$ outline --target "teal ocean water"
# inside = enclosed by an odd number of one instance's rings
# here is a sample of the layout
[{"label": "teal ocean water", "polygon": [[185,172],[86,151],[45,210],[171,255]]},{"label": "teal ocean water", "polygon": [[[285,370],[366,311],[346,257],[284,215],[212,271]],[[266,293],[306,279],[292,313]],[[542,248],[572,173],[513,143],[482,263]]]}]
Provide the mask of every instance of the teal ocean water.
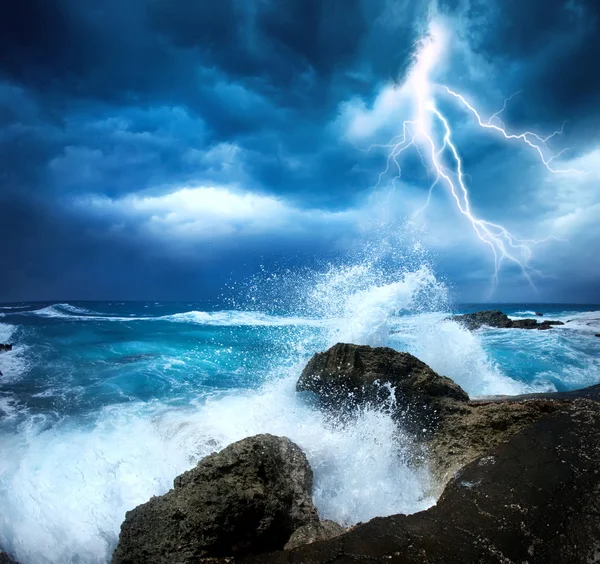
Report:
[{"label": "teal ocean water", "polygon": [[308,398],[294,393],[295,383],[308,357],[338,341],[389,346],[412,353],[461,385],[471,396],[574,389],[600,382],[600,305],[488,304],[485,309],[497,308],[514,317],[531,317],[536,312],[570,323],[549,331],[501,330],[483,329],[473,333],[446,319],[450,313],[480,310],[482,305],[451,304],[445,289],[425,268],[391,282],[355,284],[361,273],[333,273],[312,288],[313,293],[303,306],[289,309],[250,300],[240,307],[204,303],[116,302],[22,303],[0,304],[0,342],[14,343],[14,349],[0,356],[0,546],[27,563],[104,563],[110,559],[126,511],[171,487],[173,478],[211,452],[251,434],[266,432],[290,437],[306,451],[315,473],[315,501],[322,516],[349,524],[386,514],[420,511],[436,501],[430,495],[428,470],[409,467],[405,439],[384,411],[366,411],[354,422],[340,422],[316,409]]}]

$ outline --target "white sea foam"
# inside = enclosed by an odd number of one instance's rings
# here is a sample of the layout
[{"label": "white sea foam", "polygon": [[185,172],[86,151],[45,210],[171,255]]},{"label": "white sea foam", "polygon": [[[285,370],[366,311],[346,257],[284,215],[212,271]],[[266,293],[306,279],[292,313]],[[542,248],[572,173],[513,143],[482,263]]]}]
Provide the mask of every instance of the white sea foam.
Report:
[{"label": "white sea foam", "polygon": [[16,326],[9,324],[4,323],[0,323],[0,343],[6,344],[9,343],[11,339],[17,328]]},{"label": "white sea foam", "polygon": [[266,432],[291,438],[306,452],[315,474],[314,498],[321,515],[348,524],[395,512],[412,512],[424,509],[435,501],[428,494],[428,474],[423,470],[411,469],[403,459],[405,442],[388,415],[368,410],[352,423],[333,424],[320,412],[305,405],[294,390],[298,368],[285,378],[271,382],[257,392],[234,392],[202,401],[192,410],[172,410],[158,404],[105,408],[90,427],[62,425],[46,429],[42,420],[32,420],[5,445],[12,456],[0,459],[0,503],[4,509],[0,516],[0,543],[25,564],[92,562],[106,562],[116,542],[120,525],[126,511],[147,500],[151,495],[164,493],[171,487],[172,479],[209,453],[244,437]]},{"label": "white sea foam", "polygon": [[587,312],[581,312],[567,313],[556,318],[566,324],[560,328],[569,329],[573,329],[586,332],[596,333],[600,333],[600,311],[591,311]]}]

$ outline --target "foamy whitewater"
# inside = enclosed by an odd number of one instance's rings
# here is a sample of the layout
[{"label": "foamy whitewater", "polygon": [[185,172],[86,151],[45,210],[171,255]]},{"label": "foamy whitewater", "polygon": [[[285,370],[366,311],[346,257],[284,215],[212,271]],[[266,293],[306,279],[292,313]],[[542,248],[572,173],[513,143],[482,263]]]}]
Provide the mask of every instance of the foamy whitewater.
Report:
[{"label": "foamy whitewater", "polygon": [[[434,503],[427,468],[413,468],[408,464],[407,440],[384,412],[365,410],[356,421],[343,423],[313,407],[309,398],[295,392],[295,384],[307,358],[339,341],[388,346],[413,353],[441,373],[452,378],[473,396],[573,389],[600,382],[600,340],[593,335],[600,330],[600,313],[592,306],[496,306],[516,317],[531,317],[532,309],[571,323],[551,331],[486,330],[470,333],[446,318],[453,311],[474,311],[476,306],[451,306],[446,288],[426,266],[392,275],[370,263],[332,269],[308,279],[291,304],[276,303],[271,309],[253,295],[243,307],[193,303],[81,303],[0,305],[0,342],[15,342],[13,351],[0,354],[0,546],[24,563],[108,563],[126,511],[171,488],[173,478],[208,454],[246,436],[266,432],[289,437],[305,450],[315,474],[314,498],[321,516],[349,525],[375,516],[421,511]],[[283,294],[299,285],[297,280],[276,280]]]}]

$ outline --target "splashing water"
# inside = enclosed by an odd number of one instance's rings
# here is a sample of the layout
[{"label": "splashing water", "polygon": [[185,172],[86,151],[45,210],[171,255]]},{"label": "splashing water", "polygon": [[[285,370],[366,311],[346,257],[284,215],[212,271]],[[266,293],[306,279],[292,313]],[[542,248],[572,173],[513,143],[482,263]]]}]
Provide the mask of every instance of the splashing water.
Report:
[{"label": "splashing water", "polygon": [[[3,454],[0,465],[0,545],[24,563],[103,563],[109,561],[126,511],[170,489],[173,478],[210,453],[247,436],[265,432],[289,437],[305,451],[315,474],[314,499],[321,516],[348,525],[377,516],[420,511],[435,503],[427,468],[410,466],[409,441],[385,410],[366,409],[353,421],[341,421],[314,408],[295,392],[295,384],[307,358],[339,341],[376,346],[387,345],[416,354],[438,371],[454,378],[471,393],[516,393],[522,385],[507,378],[488,359],[477,337],[433,312],[447,308],[448,290],[426,265],[411,270],[370,247],[367,259],[289,278],[267,274],[280,288],[293,287],[302,298],[285,316],[271,311],[202,311],[196,308],[165,313],[158,304],[129,311],[124,304],[105,314],[101,303],[85,309],[65,304],[11,313],[11,322],[20,323],[19,335],[30,358],[12,387],[1,388],[0,442]],[[253,281],[253,291],[260,293],[260,282]]]}]

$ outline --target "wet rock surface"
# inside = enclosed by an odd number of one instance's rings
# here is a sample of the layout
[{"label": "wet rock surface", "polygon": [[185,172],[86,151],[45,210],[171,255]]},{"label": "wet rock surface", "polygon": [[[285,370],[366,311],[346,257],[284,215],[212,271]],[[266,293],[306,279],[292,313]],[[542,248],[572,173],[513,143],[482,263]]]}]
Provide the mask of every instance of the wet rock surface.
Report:
[{"label": "wet rock surface", "polygon": [[364,562],[430,563],[575,564],[600,561],[600,385],[577,391],[472,399],[452,381],[439,375],[413,356],[390,349],[340,344],[311,358],[298,383],[297,390],[314,392],[327,410],[346,408],[348,403],[367,405],[381,400],[382,388],[395,399],[385,404],[389,410],[398,409],[397,422],[404,427],[406,411],[423,415],[417,418],[428,430],[416,429],[442,493],[436,505],[421,513],[377,518],[346,530],[332,521],[319,521],[311,500],[312,474],[301,450],[288,440],[264,434],[241,441],[210,457],[175,480],[175,489],[128,513],[113,563],[142,563],[243,562],[249,564]]},{"label": "wet rock surface", "polygon": [[1,551],[0,552],[0,564],[19,564],[19,563],[13,560],[5,553]]},{"label": "wet rock surface", "polygon": [[13,345],[11,344],[0,344],[0,352],[3,352],[12,351],[13,347]]},{"label": "wet rock surface", "polygon": [[401,420],[404,426],[418,435],[431,432],[444,417],[464,408],[469,398],[465,391],[450,379],[437,374],[428,366],[414,356],[385,347],[374,347],[339,343],[325,352],[314,355],[303,371],[296,388],[300,392],[313,392],[324,406],[331,409],[344,409],[372,404],[378,406],[389,405],[395,417]]},{"label": "wet rock surface", "polygon": [[328,520],[324,520],[319,522],[305,525],[294,532],[285,546],[284,550],[292,550],[301,546],[311,544],[315,542],[327,540],[334,538],[346,532],[346,529],[334,521]]},{"label": "wet rock surface", "polygon": [[507,328],[530,329],[546,330],[550,329],[554,326],[564,325],[564,322],[553,320],[545,320],[541,323],[534,319],[525,319],[511,320],[507,315],[500,311],[496,310],[489,310],[454,316],[450,319],[460,323],[470,330],[475,330],[485,326],[496,328]]},{"label": "wet rock surface", "polygon": [[206,457],[193,469],[177,477],[174,482],[174,489],[128,512],[122,525],[119,543],[112,560],[113,564],[165,564],[198,562],[201,557],[236,555],[282,549],[294,531],[304,525],[318,521],[318,515],[312,501],[313,475],[307,460],[300,448],[287,439],[270,435],[257,435],[232,444],[220,452]]},{"label": "wet rock surface", "polygon": [[427,511],[408,516],[400,515],[374,519],[336,538],[302,547],[290,552],[280,552],[242,560],[247,563],[336,563],[379,562],[432,564],[453,563],[552,564],[597,562],[600,538],[600,407],[597,402],[579,399],[527,426],[460,470],[447,485],[438,503]]}]

